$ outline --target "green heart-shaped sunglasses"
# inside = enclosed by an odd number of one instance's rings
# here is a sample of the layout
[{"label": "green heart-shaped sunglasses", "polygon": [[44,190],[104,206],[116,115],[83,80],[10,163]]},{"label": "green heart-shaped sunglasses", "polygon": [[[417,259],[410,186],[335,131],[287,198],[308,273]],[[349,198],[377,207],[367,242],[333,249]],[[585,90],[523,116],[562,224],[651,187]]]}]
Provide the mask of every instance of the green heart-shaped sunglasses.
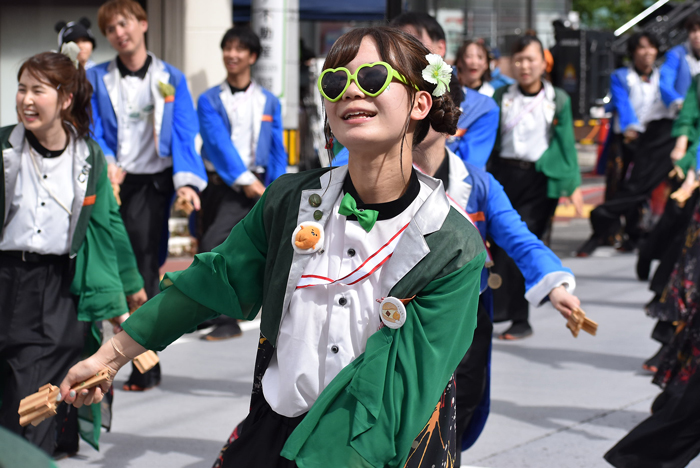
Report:
[{"label": "green heart-shaped sunglasses", "polygon": [[[407,79],[386,62],[380,61],[361,65],[352,73],[345,67],[324,70],[321,74],[318,80],[318,88],[324,98],[331,102],[336,102],[341,99],[353,80],[360,90],[366,95],[370,97],[375,97],[382,93],[389,85],[394,78],[408,86]],[[414,87],[418,90],[418,86]]]}]

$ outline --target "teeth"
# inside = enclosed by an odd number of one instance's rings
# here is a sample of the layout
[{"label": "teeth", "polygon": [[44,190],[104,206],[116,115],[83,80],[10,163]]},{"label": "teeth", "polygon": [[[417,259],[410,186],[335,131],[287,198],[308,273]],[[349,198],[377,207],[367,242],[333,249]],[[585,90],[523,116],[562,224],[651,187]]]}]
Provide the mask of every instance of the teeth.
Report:
[{"label": "teeth", "polygon": [[354,112],[345,115],[344,120],[347,120],[354,117],[359,117],[370,118],[374,116],[375,114],[368,113],[364,112]]}]

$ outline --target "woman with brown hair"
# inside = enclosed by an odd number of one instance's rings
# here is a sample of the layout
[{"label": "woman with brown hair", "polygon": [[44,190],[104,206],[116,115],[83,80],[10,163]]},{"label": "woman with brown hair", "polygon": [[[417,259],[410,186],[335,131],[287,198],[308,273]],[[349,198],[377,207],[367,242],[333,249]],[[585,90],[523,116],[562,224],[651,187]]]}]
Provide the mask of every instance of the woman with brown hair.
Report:
[{"label": "woman with brown hair", "polygon": [[341,36],[330,51],[318,83],[325,105],[328,141],[337,138],[349,151],[349,165],[281,176],[269,186],[251,212],[233,228],[228,240],[211,252],[199,254],[188,270],[167,275],[161,284],[163,291],[134,313],[111,342],[71,370],[61,386],[62,395],[75,406],[100,400],[105,387],[70,394],[70,386],[106,366],[112,375],[131,358],[147,348],[162,349],[202,321],[222,313],[251,321],[262,307],[261,329],[250,414],[234,433],[215,464],[226,467],[361,466],[446,466],[455,457],[452,374],[470,345],[475,326],[480,274],[486,255],[477,230],[448,201],[441,183],[412,169],[412,148],[423,140],[430,127],[444,133],[454,133],[460,112],[446,92],[452,70],[439,56],[430,53],[418,40],[394,28],[358,28]]},{"label": "woman with brown hair", "polygon": [[492,97],[495,90],[489,82],[491,80],[490,69],[490,53],[483,40],[475,39],[471,39],[463,42],[456,54],[457,59],[456,63],[459,81],[462,86],[476,91],[487,96]]},{"label": "woman with brown hair", "polygon": [[[56,435],[56,418],[37,426],[20,427],[17,414],[20,400],[48,382],[59,382],[78,359],[89,334],[89,322],[114,318],[123,322],[128,312],[127,299],[136,305],[146,300],[143,285],[108,179],[104,156],[96,143],[89,138],[91,86],[81,65],[64,54],[46,52],[31,57],[20,66],[16,102],[19,124],[0,129],[0,170],[3,176],[0,182],[0,295],[0,424],[53,454]],[[94,422],[99,428],[99,417],[96,412]]]}]

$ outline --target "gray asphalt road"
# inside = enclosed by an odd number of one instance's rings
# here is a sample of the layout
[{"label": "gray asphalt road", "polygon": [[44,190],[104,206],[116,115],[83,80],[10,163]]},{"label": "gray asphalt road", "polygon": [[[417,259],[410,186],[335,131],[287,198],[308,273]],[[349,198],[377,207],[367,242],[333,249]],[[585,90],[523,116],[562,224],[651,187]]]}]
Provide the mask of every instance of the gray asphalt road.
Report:
[{"label": "gray asphalt road", "polygon": [[[642,306],[652,296],[634,276],[634,255],[618,255],[610,249],[599,249],[596,257],[587,259],[564,258],[564,263],[575,272],[578,284],[577,292],[588,315],[599,323],[598,337],[582,334],[575,340],[565,327],[565,320],[548,305],[532,310],[534,336],[521,342],[494,342],[493,348],[491,416],[480,439],[462,458],[464,465],[490,468],[525,467],[588,468],[609,466],[601,457],[612,445],[649,414],[649,406],[659,390],[650,383],[652,377],[641,370],[642,361],[656,351],[656,345],[649,337],[654,322],[643,314]],[[251,329],[242,338],[216,343],[202,342],[196,334],[186,336],[161,353],[164,375],[161,387],[141,394],[116,391],[112,432],[103,434],[99,453],[83,443],[78,457],[60,462],[60,468],[122,467],[209,467],[232,429],[247,413],[258,330]],[[553,245],[561,256],[568,254],[589,235],[587,220],[556,224]],[[119,384],[127,378],[123,370],[117,378]],[[502,324],[496,324],[496,335],[506,327]],[[700,461],[695,461],[690,467],[700,468]]]}]

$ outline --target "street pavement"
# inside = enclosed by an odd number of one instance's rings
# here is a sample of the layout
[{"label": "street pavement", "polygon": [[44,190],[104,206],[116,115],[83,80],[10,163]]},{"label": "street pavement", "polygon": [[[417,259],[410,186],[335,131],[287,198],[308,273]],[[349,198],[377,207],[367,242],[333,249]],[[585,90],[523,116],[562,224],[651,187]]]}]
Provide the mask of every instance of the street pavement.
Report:
[{"label": "street pavement", "polygon": [[[589,468],[610,466],[602,459],[603,454],[632,428],[648,416],[651,403],[660,390],[651,384],[651,376],[641,369],[642,362],[656,351],[657,345],[649,338],[654,322],[643,313],[643,305],[652,297],[644,284],[634,277],[635,255],[617,253],[611,248],[600,248],[594,257],[585,259],[571,258],[571,252],[589,236],[588,220],[557,217],[553,237],[553,248],[577,277],[576,291],[588,316],[600,323],[596,337],[582,333],[575,339],[565,327],[565,320],[548,304],[531,311],[534,334],[531,338],[516,342],[493,341],[491,414],[483,434],[474,446],[462,455],[463,466],[486,468],[525,468],[530,467]],[[186,335],[160,354],[164,375],[160,387],[144,393],[128,393],[120,390],[129,369],[121,371],[117,378],[112,431],[103,434],[99,453],[82,442],[78,456],[58,463],[61,468],[188,467],[209,467],[234,427],[247,413],[258,331],[251,322],[243,337],[221,342],[206,342],[199,339],[203,332]],[[494,336],[506,328],[506,324],[496,324]],[[700,468],[700,460],[688,466]]]}]

